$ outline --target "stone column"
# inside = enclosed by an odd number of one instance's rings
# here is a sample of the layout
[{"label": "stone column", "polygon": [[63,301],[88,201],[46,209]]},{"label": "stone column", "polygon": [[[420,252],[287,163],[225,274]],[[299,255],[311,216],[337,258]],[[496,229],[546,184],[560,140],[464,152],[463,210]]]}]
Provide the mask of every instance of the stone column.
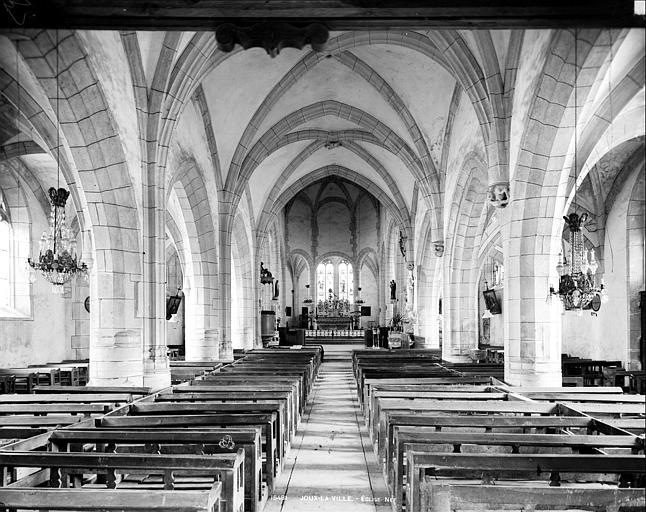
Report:
[{"label": "stone column", "polygon": [[166,264],[165,235],[166,210],[165,205],[165,187],[163,181],[158,184],[157,167],[149,163],[147,171],[144,175],[143,194],[143,244],[144,249],[143,260],[142,299],[140,305],[143,317],[144,367],[144,384],[154,389],[159,389],[170,385],[170,371],[166,345]]},{"label": "stone column", "polygon": [[560,246],[560,229],[553,244],[551,218],[535,218],[535,227],[528,231],[522,218],[516,218],[515,212],[531,212],[532,208],[522,204],[529,199],[514,199],[513,210],[500,215],[505,270],[505,290],[502,307],[504,324],[505,380],[514,385],[537,386],[562,386],[561,365],[561,315],[557,297],[550,306],[546,301],[550,283],[557,285],[556,265],[557,253],[552,256],[552,248]]},{"label": "stone column", "polygon": [[94,339],[90,348],[89,385],[107,386],[111,385],[132,386],[140,386],[144,384],[144,371],[141,350],[141,336],[139,332],[133,330],[119,331],[113,335],[104,335]]},{"label": "stone column", "polygon": [[185,357],[186,361],[204,361],[219,360],[219,329],[206,329],[196,336],[192,336],[191,344],[187,342],[185,346]]},{"label": "stone column", "polygon": [[231,343],[232,308],[231,299],[231,265],[232,249],[231,242],[233,222],[233,217],[226,210],[220,212],[219,217],[220,233],[219,242],[220,246],[219,255],[219,280],[220,290],[218,303],[219,333],[219,357],[222,358],[225,352],[222,348]]}]

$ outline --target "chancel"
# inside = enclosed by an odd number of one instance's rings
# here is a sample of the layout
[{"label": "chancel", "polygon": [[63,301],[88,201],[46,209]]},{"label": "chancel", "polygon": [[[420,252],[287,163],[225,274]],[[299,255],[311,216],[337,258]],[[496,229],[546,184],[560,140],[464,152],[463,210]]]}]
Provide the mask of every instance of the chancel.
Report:
[{"label": "chancel", "polygon": [[246,2],[164,0],[123,2],[5,1],[0,16],[0,502],[7,509],[271,512],[291,510],[442,511],[522,509],[645,509],[644,400],[646,357],[645,38],[643,2],[611,1],[423,2]]}]

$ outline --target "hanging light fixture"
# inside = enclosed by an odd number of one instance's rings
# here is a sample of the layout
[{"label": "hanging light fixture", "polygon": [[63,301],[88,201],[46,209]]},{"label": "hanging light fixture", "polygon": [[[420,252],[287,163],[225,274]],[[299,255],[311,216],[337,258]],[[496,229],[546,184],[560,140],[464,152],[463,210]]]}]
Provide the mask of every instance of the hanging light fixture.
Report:
[{"label": "hanging light fixture", "polygon": [[569,229],[569,260],[560,253],[556,269],[559,276],[559,286],[557,291],[551,286],[547,298],[548,305],[552,300],[553,295],[558,295],[563,304],[564,310],[576,310],[580,316],[583,309],[591,309],[595,312],[599,311],[605,292],[603,284],[596,286],[596,273],[598,266],[594,249],[586,251],[581,230],[589,215],[585,212],[579,215],[576,211],[577,205],[578,171],[578,140],[577,136],[578,128],[578,86],[578,30],[575,28],[574,99],[574,192],[572,212],[562,218]]},{"label": "hanging light fixture", "polygon": [[[86,276],[88,269],[85,263],[80,262],[77,253],[77,243],[66,223],[65,212],[65,206],[70,192],[60,186],[60,127],[57,125],[57,187],[50,187],[48,191],[50,206],[49,230],[44,232],[41,238],[39,246],[39,256],[37,262],[28,257],[28,263],[32,269],[41,273],[45,279],[53,285],[54,292],[61,293],[63,285],[78,276]],[[59,39],[57,30],[56,35],[56,119],[58,124],[60,118],[59,113]]]},{"label": "hanging light fixture", "polygon": [[365,301],[361,298],[361,292],[362,288],[360,287],[357,288],[358,294],[356,295],[358,295],[355,301],[355,304],[359,305],[364,304]]},{"label": "hanging light fixture", "polygon": [[313,303],[313,301],[310,295],[310,285],[308,284],[306,285],[305,285],[307,292],[307,297],[303,302],[304,304],[308,304],[308,305]]}]

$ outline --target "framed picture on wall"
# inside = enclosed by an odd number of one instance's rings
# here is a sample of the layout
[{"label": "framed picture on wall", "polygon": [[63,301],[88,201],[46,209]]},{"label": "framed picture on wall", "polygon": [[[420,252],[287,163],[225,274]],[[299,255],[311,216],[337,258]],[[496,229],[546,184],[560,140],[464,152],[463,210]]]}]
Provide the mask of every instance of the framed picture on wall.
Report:
[{"label": "framed picture on wall", "polygon": [[497,314],[501,314],[501,307],[497,297],[494,289],[483,290],[483,295],[485,302],[486,307],[490,312],[493,315]]}]

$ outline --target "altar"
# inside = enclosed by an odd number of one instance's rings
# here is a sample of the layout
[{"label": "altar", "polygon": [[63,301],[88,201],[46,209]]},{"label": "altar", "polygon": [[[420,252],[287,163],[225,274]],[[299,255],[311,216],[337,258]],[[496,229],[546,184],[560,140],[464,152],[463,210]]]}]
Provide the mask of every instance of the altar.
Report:
[{"label": "altar", "polygon": [[353,318],[349,316],[320,316],[315,319],[316,323],[316,328],[319,329],[344,330],[351,329],[352,327]]}]

